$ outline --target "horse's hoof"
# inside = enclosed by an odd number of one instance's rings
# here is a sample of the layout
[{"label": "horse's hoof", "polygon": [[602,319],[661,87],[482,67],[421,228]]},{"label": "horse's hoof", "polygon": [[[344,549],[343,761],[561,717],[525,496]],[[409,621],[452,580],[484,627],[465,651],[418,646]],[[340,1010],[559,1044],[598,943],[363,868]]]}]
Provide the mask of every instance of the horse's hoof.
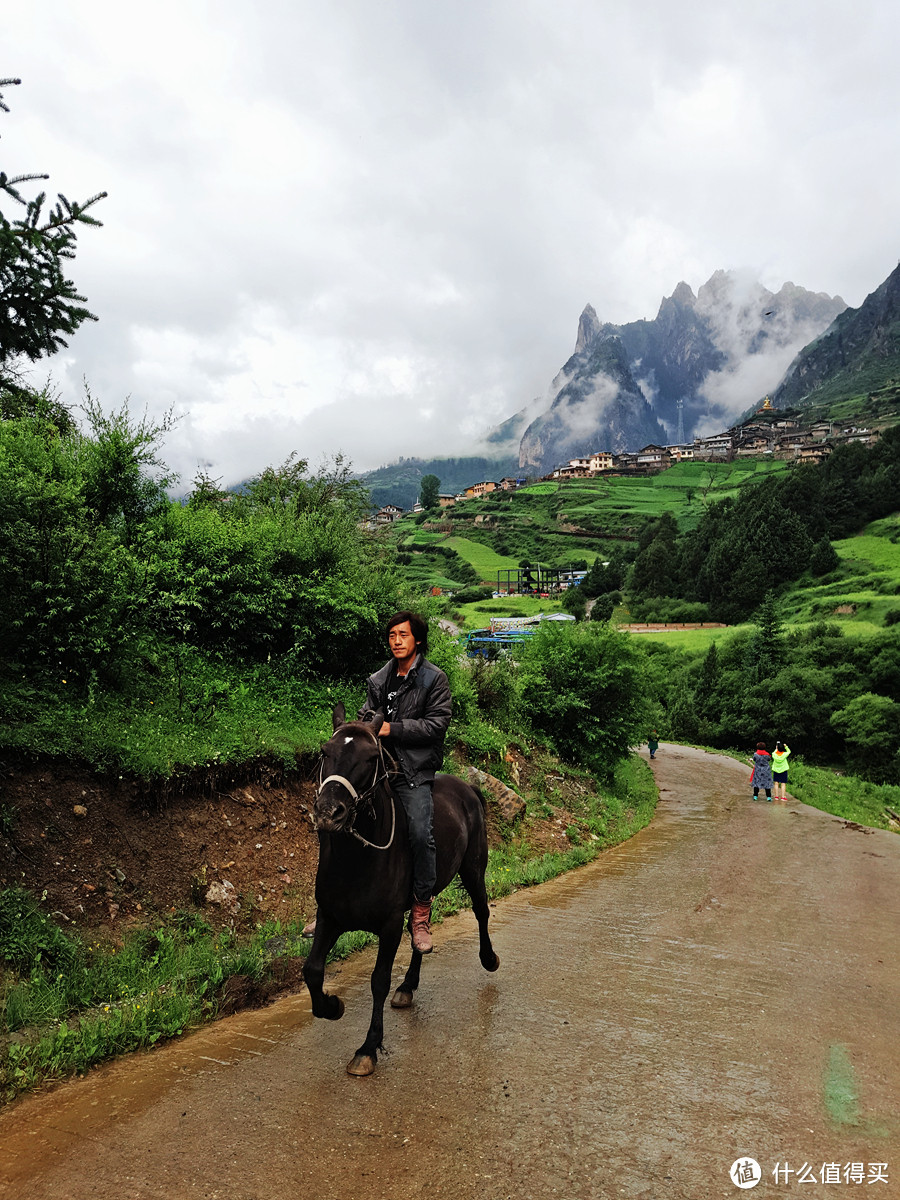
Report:
[{"label": "horse's hoof", "polygon": [[398,988],[391,999],[391,1007],[395,1009],[405,1009],[413,1007],[413,993]]},{"label": "horse's hoof", "polygon": [[329,1006],[329,1010],[324,1014],[327,1020],[339,1020],[343,1016],[345,1009],[344,1003],[339,996],[332,996],[328,998],[332,1002]]},{"label": "horse's hoof", "polygon": [[492,962],[486,962],[482,959],[482,964],[485,970],[492,972],[498,970],[500,963],[500,959],[498,955],[494,953]]},{"label": "horse's hoof", "polygon": [[353,1076],[361,1077],[368,1076],[374,1073],[376,1065],[376,1060],[372,1055],[356,1054],[347,1066],[347,1073]]}]

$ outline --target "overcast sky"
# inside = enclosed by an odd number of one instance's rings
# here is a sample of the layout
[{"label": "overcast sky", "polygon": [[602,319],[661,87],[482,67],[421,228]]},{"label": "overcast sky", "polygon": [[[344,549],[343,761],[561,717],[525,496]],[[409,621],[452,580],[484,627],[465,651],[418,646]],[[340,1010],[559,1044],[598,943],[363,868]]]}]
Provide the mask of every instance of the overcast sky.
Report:
[{"label": "overcast sky", "polygon": [[464,453],[481,432],[543,392],[574,347],[578,317],[588,301],[605,322],[650,318],[682,278],[696,290],[717,268],[747,268],[774,291],[786,280],[859,304],[895,267],[900,253],[900,8],[894,0],[747,0],[739,6],[708,0],[269,0],[160,0],[145,6],[122,0],[43,1],[6,7],[0,75],[22,77],[0,119],[0,169],[50,172],[49,187],[81,201],[100,189],[110,194],[97,211],[105,228],[82,233],[72,275],[100,322],[83,325],[63,354],[37,368],[36,379],[51,375],[66,402],[78,403],[84,378],[107,409],[123,402],[157,419],[171,406],[182,416],[165,456],[188,485],[200,464],[227,484],[284,460],[293,449],[313,461],[341,450],[362,470],[403,456]]}]

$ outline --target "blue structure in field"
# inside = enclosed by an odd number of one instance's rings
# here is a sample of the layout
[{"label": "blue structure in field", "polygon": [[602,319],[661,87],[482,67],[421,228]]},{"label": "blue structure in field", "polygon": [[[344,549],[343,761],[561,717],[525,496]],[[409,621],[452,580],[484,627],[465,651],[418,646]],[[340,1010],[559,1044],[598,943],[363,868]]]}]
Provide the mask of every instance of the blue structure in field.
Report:
[{"label": "blue structure in field", "polygon": [[537,632],[537,625],[499,630],[484,629],[473,631],[466,636],[465,645],[467,658],[483,657],[489,659],[496,658],[502,650],[508,649],[527,640]]}]

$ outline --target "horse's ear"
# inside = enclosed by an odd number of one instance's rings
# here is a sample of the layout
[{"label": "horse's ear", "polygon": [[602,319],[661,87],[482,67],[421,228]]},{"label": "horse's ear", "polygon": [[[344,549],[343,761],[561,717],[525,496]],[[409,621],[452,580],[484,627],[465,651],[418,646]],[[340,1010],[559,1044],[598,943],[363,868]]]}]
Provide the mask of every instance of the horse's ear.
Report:
[{"label": "horse's ear", "polygon": [[364,719],[364,722],[373,726],[372,732],[377,736],[385,720],[384,714],[380,711],[372,713],[367,713]]},{"label": "horse's ear", "polygon": [[333,709],[333,729],[337,731],[337,728],[345,723],[345,707],[342,702],[338,702]]}]

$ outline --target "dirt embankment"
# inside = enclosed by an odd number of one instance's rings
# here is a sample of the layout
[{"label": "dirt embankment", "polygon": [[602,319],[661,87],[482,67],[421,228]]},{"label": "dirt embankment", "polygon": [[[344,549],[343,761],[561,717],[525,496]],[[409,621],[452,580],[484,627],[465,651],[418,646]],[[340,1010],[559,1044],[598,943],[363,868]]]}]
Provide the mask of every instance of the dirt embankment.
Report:
[{"label": "dirt embankment", "polygon": [[314,793],[314,783],[301,777],[290,779],[263,766],[252,781],[196,789],[166,800],[148,796],[139,784],[125,779],[102,777],[84,768],[57,762],[32,765],[8,760],[3,763],[0,802],[6,813],[6,835],[0,838],[0,885],[24,887],[40,898],[61,921],[92,928],[148,921],[176,909],[202,905],[213,881],[229,881],[245,915],[283,917],[312,912],[317,843],[310,817]]},{"label": "dirt embankment", "polygon": [[[313,760],[292,776],[260,763],[251,778],[206,780],[161,800],[130,779],[103,775],[63,762],[28,763],[8,757],[0,762],[0,887],[20,886],[29,890],[62,925],[104,931],[116,938],[130,925],[150,923],[178,909],[203,908],[212,922],[246,925],[269,918],[285,921],[312,916],[318,845],[311,817],[315,791]],[[568,848],[567,829],[580,823],[565,805],[568,792],[574,802],[584,785],[559,776],[552,815],[530,816],[515,832],[537,851]],[[511,751],[511,773],[526,796],[546,769]],[[497,809],[488,802],[489,840],[493,846],[502,841]],[[228,908],[209,901],[212,884],[230,884],[225,894]]]}]

